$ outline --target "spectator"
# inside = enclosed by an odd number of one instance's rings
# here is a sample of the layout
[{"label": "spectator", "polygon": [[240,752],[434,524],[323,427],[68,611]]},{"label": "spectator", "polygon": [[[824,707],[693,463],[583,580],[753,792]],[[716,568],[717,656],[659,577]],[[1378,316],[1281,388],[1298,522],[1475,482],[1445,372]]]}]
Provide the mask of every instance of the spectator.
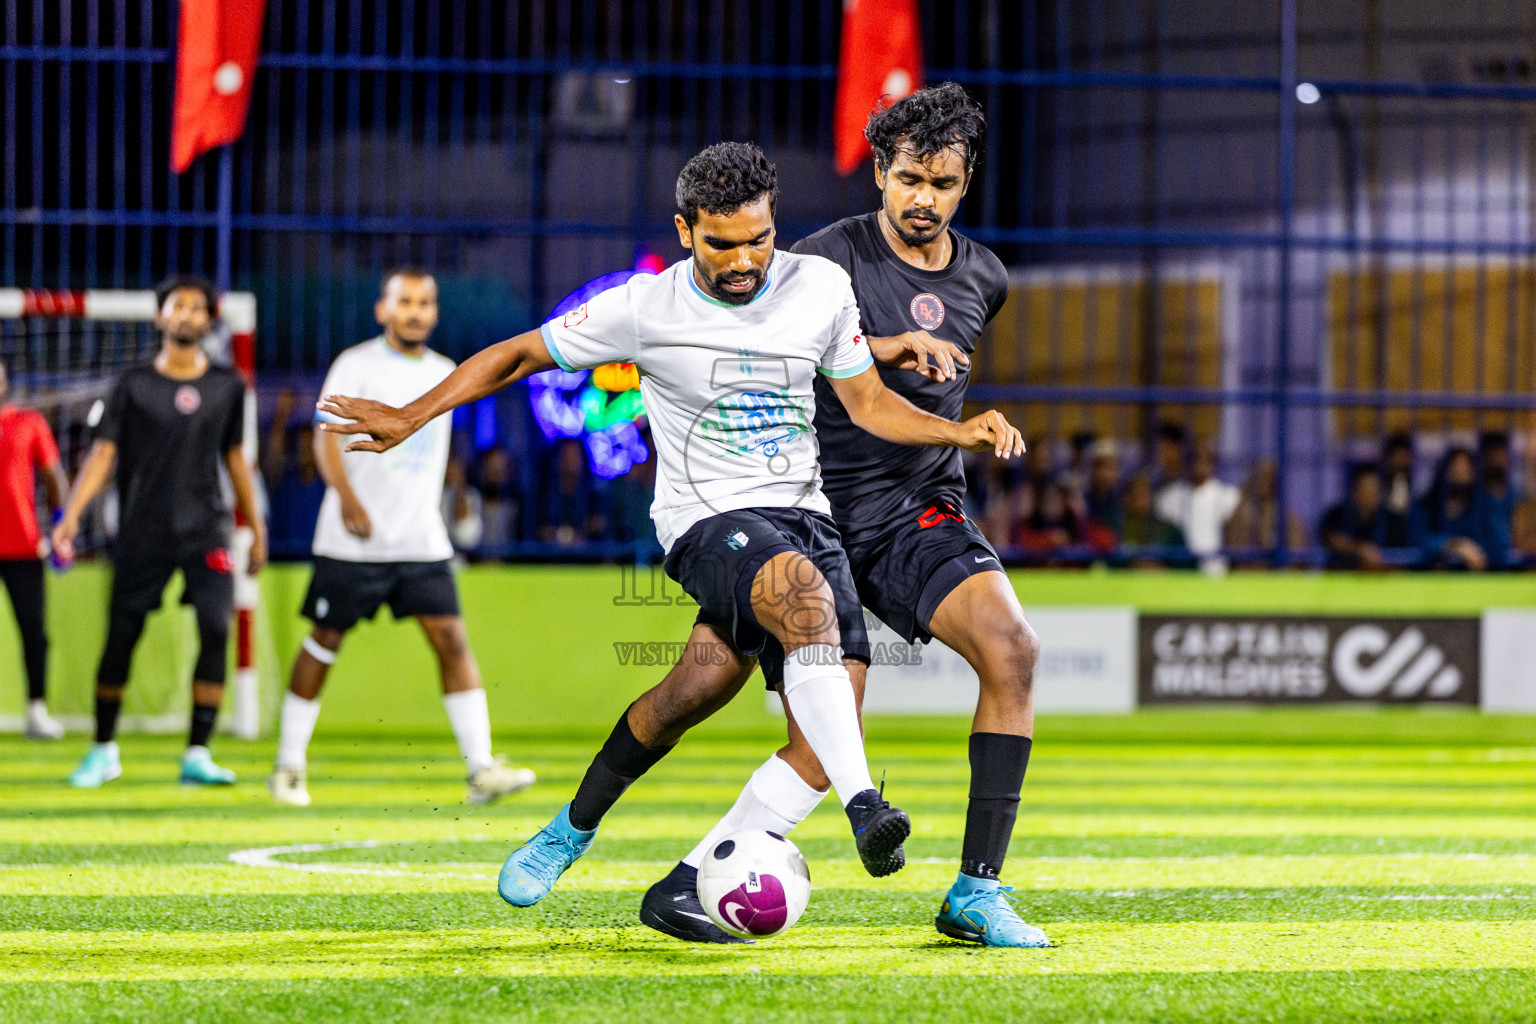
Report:
[{"label": "spectator", "polygon": [[1504,431],[1486,431],[1479,436],[1479,465],[1482,488],[1487,497],[1495,528],[1500,535],[1499,548],[1506,551],[1512,546],[1512,529],[1515,513],[1522,497],[1513,482],[1510,455],[1510,437]]},{"label": "spectator", "polygon": [[1014,524],[1027,517],[1033,510],[1033,503],[1026,500],[1028,489],[1022,485],[1023,477],[1020,468],[992,456],[983,466],[983,509],[978,519],[984,534],[995,547],[1007,547],[1011,542]]},{"label": "spectator", "polygon": [[1088,464],[1087,480],[1082,499],[1084,519],[1084,538],[1089,545],[1101,551],[1110,551],[1118,547],[1124,528],[1124,511],[1122,506],[1119,481],[1120,465],[1113,443],[1106,439],[1095,443]]},{"label": "spectator", "polygon": [[1405,432],[1397,432],[1387,437],[1383,451],[1383,500],[1387,519],[1385,542],[1387,547],[1411,547],[1410,522],[1414,501],[1414,486],[1413,477],[1415,454],[1412,436]]},{"label": "spectator", "polygon": [[1027,442],[1024,460],[1024,483],[1030,489],[1031,509],[1038,504],[1043,495],[1045,487],[1055,479],[1054,442],[1046,436],[1037,435]]},{"label": "spectator", "polygon": [[1040,491],[1040,498],[1032,514],[1019,523],[1013,538],[1015,544],[1032,553],[1047,554],[1082,543],[1082,524],[1069,502],[1066,490],[1059,482],[1048,482]]},{"label": "spectator", "polygon": [[[1242,489],[1240,502],[1227,528],[1227,547],[1241,551],[1271,551],[1280,544],[1280,526],[1281,516],[1277,501],[1278,470],[1274,460],[1263,460],[1255,468]],[[1307,547],[1306,527],[1292,508],[1284,513],[1286,550],[1301,551]],[[1247,564],[1259,564],[1248,558]]]},{"label": "spectator", "polygon": [[1070,440],[1069,466],[1057,475],[1057,479],[1066,490],[1070,501],[1081,517],[1084,513],[1082,502],[1087,489],[1092,454],[1098,436],[1093,430],[1081,430],[1074,433]]},{"label": "spectator", "polygon": [[446,468],[442,511],[451,541],[456,551],[467,554],[476,552],[481,545],[484,533],[483,504],[480,492],[469,484],[466,458],[460,452],[450,458]]},{"label": "spectator", "polygon": [[[1159,519],[1156,514],[1152,477],[1148,472],[1141,472],[1130,478],[1122,491],[1119,539],[1123,552],[1130,556],[1132,567],[1147,567],[1163,564],[1172,550],[1182,548],[1184,544],[1184,537],[1177,528]],[[1159,553],[1156,557],[1141,549],[1158,549]]]},{"label": "spectator", "polygon": [[1199,558],[1202,571],[1218,575],[1226,570],[1226,561],[1221,555],[1225,530],[1241,499],[1240,489],[1215,477],[1216,457],[1210,443],[1199,443],[1190,464],[1189,478],[1166,485],[1157,495],[1156,510],[1159,519],[1180,529],[1189,551]]},{"label": "spectator", "polygon": [[1170,421],[1162,421],[1157,428],[1154,444],[1154,462],[1156,474],[1155,485],[1164,486],[1184,479],[1186,474],[1187,452],[1189,441],[1188,432],[1183,425]]},{"label": "spectator", "polygon": [[[506,450],[500,447],[493,447],[482,453],[479,471],[479,486],[482,502],[482,515],[484,530],[481,547],[494,557],[501,557],[509,546],[520,537],[522,503],[513,461]],[[577,469],[578,479],[585,469],[585,459],[579,459]],[[583,454],[580,442],[572,440],[566,443],[576,446],[578,458]]]},{"label": "spectator", "polygon": [[1383,501],[1380,467],[1367,463],[1354,466],[1349,474],[1349,498],[1328,509],[1322,518],[1319,529],[1319,538],[1327,553],[1325,566],[1331,569],[1378,571],[1390,568],[1383,555],[1388,523]]},{"label": "spectator", "polygon": [[1414,504],[1410,532],[1415,546],[1419,548],[1428,567],[1476,571],[1503,568],[1508,560],[1507,533],[1501,533],[1495,522],[1493,506],[1485,490],[1477,485],[1476,459],[1468,448],[1453,448],[1444,457],[1430,490]]},{"label": "spectator", "polygon": [[604,527],[603,518],[597,510],[596,487],[587,469],[585,448],[581,441],[568,438],[561,441],[555,451],[555,485],[547,490],[540,530],[540,540],[566,546],[575,545],[586,539],[600,536]]},{"label": "spectator", "polygon": [[261,466],[268,495],[270,548],[275,556],[302,559],[309,555],[326,486],[318,471],[312,422],[306,419],[290,436],[290,423],[297,398],[292,390],[285,389],[278,394],[273,418],[266,437]]}]

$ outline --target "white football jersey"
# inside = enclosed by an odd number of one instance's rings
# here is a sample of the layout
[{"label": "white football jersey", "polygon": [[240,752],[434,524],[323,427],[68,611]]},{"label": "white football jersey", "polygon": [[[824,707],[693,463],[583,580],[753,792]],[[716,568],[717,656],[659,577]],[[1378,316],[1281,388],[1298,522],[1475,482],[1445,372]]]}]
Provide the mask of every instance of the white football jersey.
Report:
[{"label": "white football jersey", "polygon": [[[372,532],[367,540],[352,535],[343,524],[339,494],[328,488],[321,504],[313,545],[313,555],[358,562],[421,562],[447,560],[454,555],[440,508],[451,438],[451,416],[437,417],[399,445],[383,453],[342,451],[342,461],[351,487],[371,520]],[[454,370],[454,361],[428,349],[421,357],[406,356],[380,337],[347,349],[332,362],[322,389],[322,396],[341,395],[374,400],[402,408],[433,388]],[[366,435],[338,435],[342,447]],[[322,412],[317,419],[345,422]]]},{"label": "white football jersey", "polygon": [[693,523],[723,512],[756,507],[798,507],[829,514],[822,491],[814,420],[814,374],[849,378],[874,365],[860,327],[860,316],[849,277],[840,267],[823,257],[775,251],[762,289],[747,305],[733,306],[710,297],[694,280],[691,260],[680,261],[658,275],[638,275],[542,327],[543,338],[554,362],[569,371],[617,362],[635,364],[658,458],[655,497],[651,511],[660,542],[667,550]]}]

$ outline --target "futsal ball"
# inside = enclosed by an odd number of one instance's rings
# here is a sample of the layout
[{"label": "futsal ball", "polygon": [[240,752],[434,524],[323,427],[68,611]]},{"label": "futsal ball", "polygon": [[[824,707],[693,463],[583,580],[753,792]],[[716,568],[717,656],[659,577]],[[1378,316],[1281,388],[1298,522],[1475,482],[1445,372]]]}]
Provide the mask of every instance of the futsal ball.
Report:
[{"label": "futsal ball", "polygon": [[795,924],[807,906],[810,893],[810,874],[804,857],[789,840],[768,831],[749,830],[732,833],[717,843],[705,857],[698,873],[698,894],[706,914],[721,929],[741,938],[761,938],[780,934]]}]

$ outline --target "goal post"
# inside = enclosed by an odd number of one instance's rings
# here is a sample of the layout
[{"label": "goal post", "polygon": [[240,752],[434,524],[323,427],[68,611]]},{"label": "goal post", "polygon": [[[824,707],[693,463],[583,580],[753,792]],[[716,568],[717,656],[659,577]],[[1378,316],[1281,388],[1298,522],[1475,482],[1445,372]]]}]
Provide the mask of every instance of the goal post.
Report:
[{"label": "goal post", "polygon": [[[46,290],[0,287],[0,321],[84,321],[102,324],[145,324],[153,321],[158,311],[154,291],[149,289]],[[242,738],[257,738],[262,724],[257,660],[256,617],[259,601],[257,581],[246,572],[254,532],[237,512],[232,551],[235,568],[235,669],[224,721],[227,730]],[[214,331],[206,344],[211,356],[241,372],[245,382],[243,450],[254,479],[258,477],[255,375],[256,300],[251,292],[228,292],[221,296]],[[112,362],[110,358],[82,371],[68,366],[44,367],[41,374],[46,386],[67,389],[74,377],[116,375],[128,364]]]}]

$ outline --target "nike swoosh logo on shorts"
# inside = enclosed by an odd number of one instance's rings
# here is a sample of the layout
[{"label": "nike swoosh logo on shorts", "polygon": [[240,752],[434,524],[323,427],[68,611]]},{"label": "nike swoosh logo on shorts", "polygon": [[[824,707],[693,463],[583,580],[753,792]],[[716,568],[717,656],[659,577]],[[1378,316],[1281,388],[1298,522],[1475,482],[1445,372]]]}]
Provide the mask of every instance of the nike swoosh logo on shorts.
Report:
[{"label": "nike swoosh logo on shorts", "polygon": [[997,560],[992,556],[975,556],[974,561],[979,564],[983,562],[993,560]]}]

